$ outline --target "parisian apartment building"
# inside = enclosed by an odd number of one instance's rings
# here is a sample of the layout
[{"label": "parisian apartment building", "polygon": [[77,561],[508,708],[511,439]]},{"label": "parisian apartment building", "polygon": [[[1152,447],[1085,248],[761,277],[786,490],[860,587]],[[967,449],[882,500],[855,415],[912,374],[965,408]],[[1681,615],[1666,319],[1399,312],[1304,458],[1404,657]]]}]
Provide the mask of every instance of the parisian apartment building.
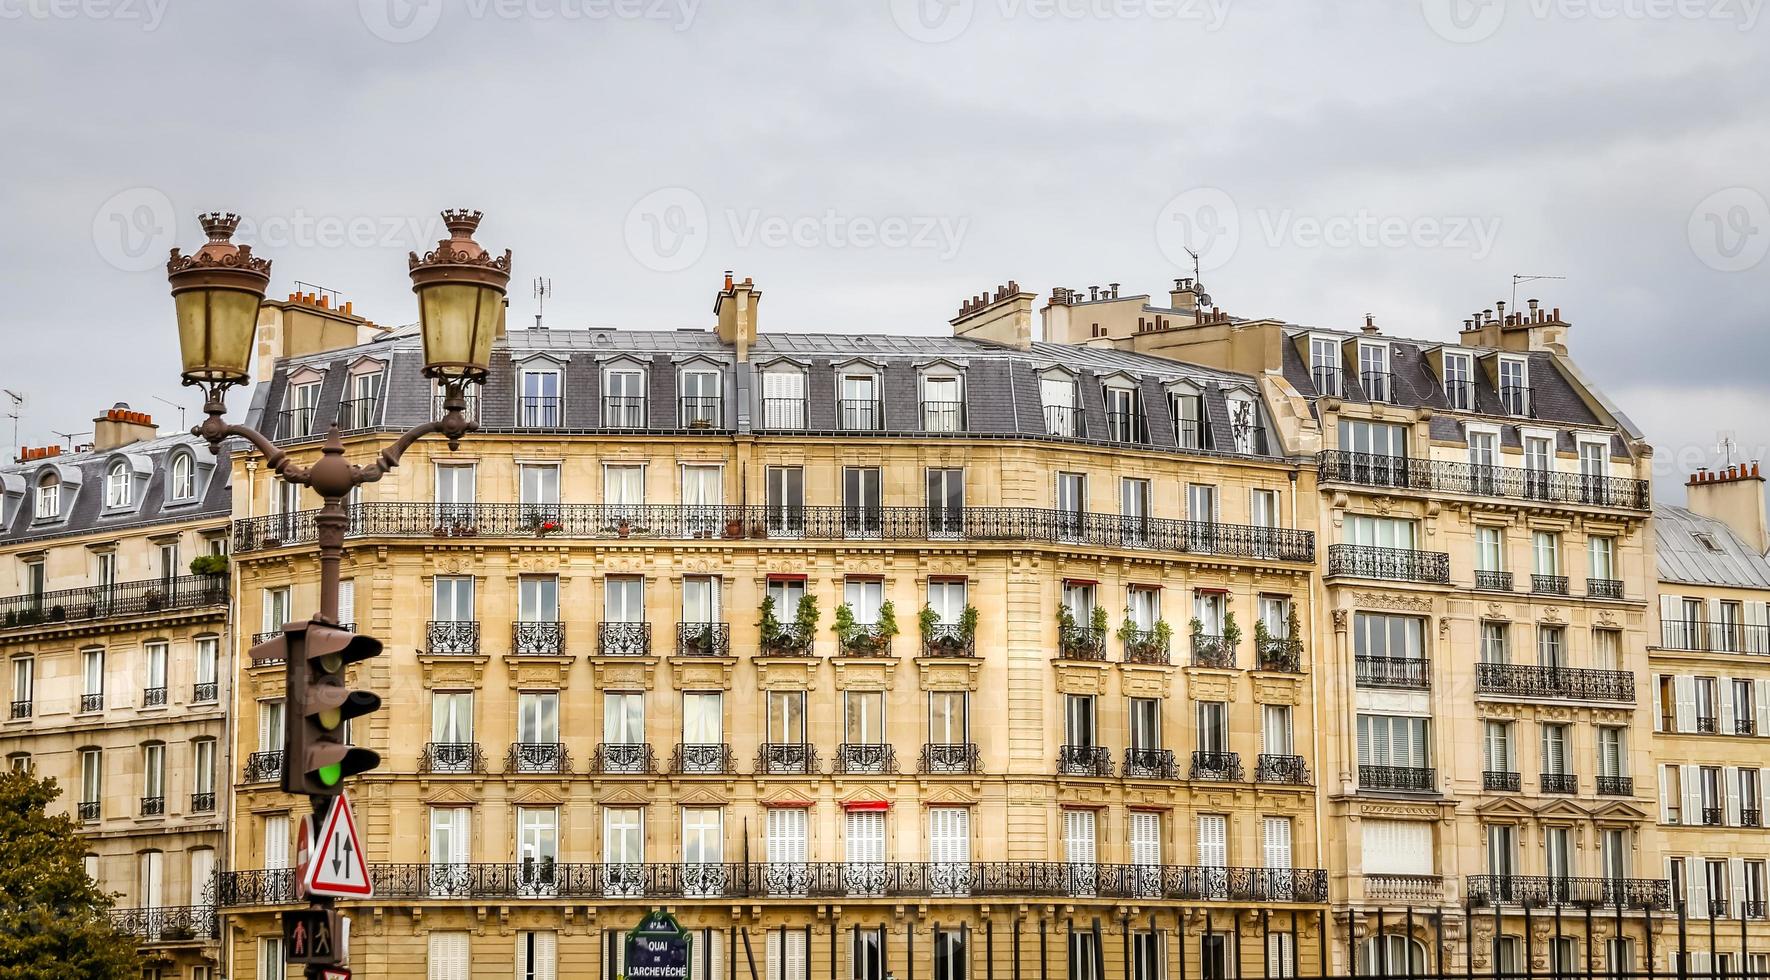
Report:
[{"label": "parisian apartment building", "polygon": [[[386,645],[356,676],[385,702],[351,731],[383,764],[350,785],[377,895],[352,903],[352,966],[365,975],[434,980],[623,976],[621,938],[648,908],[668,908],[694,936],[695,976],[772,980],[1166,980],[1470,970],[1536,975],[1672,967],[1681,928],[1694,966],[1770,964],[1770,924],[1742,940],[1741,923],[1766,916],[1758,737],[1770,736],[1770,569],[1761,478],[1752,465],[1692,475],[1685,509],[1651,499],[1652,448],[1577,366],[1560,310],[1494,304],[1439,340],[1406,339],[1375,323],[1325,329],[1224,313],[1188,278],[1161,295],[1122,295],[1117,285],[1032,293],[1012,282],[964,300],[941,334],[766,331],[757,283],[726,278],[705,330],[525,329],[502,334],[459,450],[427,439],[351,500],[340,619]],[[295,832],[308,802],[280,791],[284,669],[246,651],[317,608],[316,497],[281,483],[250,449],[156,435],[147,417],[118,405],[81,452],[30,451],[5,471],[1,543],[18,576],[0,623],[12,706],[0,735],[11,763],[55,775],[92,841],[91,869],[164,980],[284,978],[279,912],[294,907]],[[383,329],[323,295],[296,294],[262,307],[249,420],[301,463],[338,427],[349,459],[367,464],[394,435],[443,411],[415,332]]]}]

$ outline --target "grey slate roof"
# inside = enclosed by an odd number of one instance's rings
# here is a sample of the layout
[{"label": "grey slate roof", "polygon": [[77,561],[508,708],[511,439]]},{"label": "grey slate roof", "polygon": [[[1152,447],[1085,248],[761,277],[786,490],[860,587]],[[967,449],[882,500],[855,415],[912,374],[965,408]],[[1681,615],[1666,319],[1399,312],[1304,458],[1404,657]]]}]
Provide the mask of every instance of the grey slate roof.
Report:
[{"label": "grey slate roof", "polygon": [[[152,439],[104,452],[88,451],[61,455],[37,461],[0,466],[0,481],[5,482],[4,511],[0,516],[0,544],[13,544],[95,532],[117,531],[204,518],[224,519],[231,514],[230,475],[225,444],[221,456],[212,455],[206,442],[186,433]],[[58,468],[78,474],[79,484],[62,503],[60,520],[37,521],[35,488],[45,471]],[[104,505],[105,475],[113,459],[123,458],[147,473],[135,489],[134,505],[125,510],[107,511]],[[177,453],[189,453],[195,465],[196,492],[192,501],[169,500],[168,487],[173,456]]]},{"label": "grey slate roof", "polygon": [[1685,584],[1770,590],[1770,559],[1758,554],[1723,522],[1702,516],[1682,507],[1660,504],[1653,507],[1657,554],[1657,575],[1660,580]]}]

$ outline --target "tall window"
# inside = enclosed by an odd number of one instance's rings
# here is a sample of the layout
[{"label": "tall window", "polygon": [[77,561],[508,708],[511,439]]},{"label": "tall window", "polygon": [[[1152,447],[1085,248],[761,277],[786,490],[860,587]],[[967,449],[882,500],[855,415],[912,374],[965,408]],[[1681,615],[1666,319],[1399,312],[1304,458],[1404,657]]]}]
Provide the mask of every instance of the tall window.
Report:
[{"label": "tall window", "polygon": [[130,469],[126,461],[118,460],[111,463],[107,471],[105,504],[107,508],[121,508],[130,506],[132,502],[132,485]]},{"label": "tall window", "polygon": [[845,712],[844,731],[844,742],[853,745],[876,745],[884,743],[884,693],[880,691],[859,691],[849,690],[844,695]]},{"label": "tall window", "polygon": [[802,429],[806,427],[805,404],[805,377],[802,371],[792,368],[776,368],[763,373],[763,428],[782,430]]},{"label": "tall window", "polygon": [[718,745],[723,743],[723,692],[713,691],[709,692],[684,692],[682,696],[683,710],[682,722],[683,726],[682,739],[686,745]]},{"label": "tall window", "polygon": [[1095,696],[1086,694],[1065,694],[1064,698],[1065,706],[1065,744],[1081,748],[1090,748],[1094,746],[1096,737],[1095,706]]},{"label": "tall window", "polygon": [[213,738],[200,738],[192,741],[193,755],[193,793],[198,797],[209,797],[206,807],[199,805],[198,800],[193,800],[193,810],[211,809],[214,805],[215,780],[217,755],[216,749],[217,743]]},{"label": "tall window", "polygon": [[1509,626],[1506,622],[1484,621],[1480,624],[1481,636],[1480,662],[1490,664],[1506,664],[1509,660]]},{"label": "tall window", "polygon": [[720,579],[713,576],[685,576],[682,581],[683,597],[682,622],[692,624],[711,624],[721,622],[720,601]]},{"label": "tall window", "polygon": [[853,537],[877,537],[882,531],[882,474],[878,467],[845,467],[843,471],[843,501],[845,533]]},{"label": "tall window", "polygon": [[1517,771],[1512,737],[1513,723],[1508,721],[1487,720],[1483,722],[1484,768],[1489,773],[1512,773]]},{"label": "tall window", "polygon": [[1086,475],[1081,473],[1059,472],[1056,477],[1055,498],[1059,534],[1068,539],[1080,538],[1085,530],[1086,497]]},{"label": "tall window", "polygon": [[1617,579],[1615,563],[1615,539],[1608,536],[1593,536],[1588,538],[1589,574],[1592,579],[1608,582]]},{"label": "tall window", "polygon": [[883,412],[877,396],[878,379],[872,374],[848,374],[841,377],[839,405],[841,428],[845,430],[868,431],[882,428]]},{"label": "tall window", "polygon": [[770,466],[765,472],[768,531],[771,537],[796,536],[803,532],[805,516],[803,468],[796,466]]},{"label": "tall window", "polygon": [[143,765],[142,806],[144,814],[163,812],[165,789],[165,744],[158,742],[151,742],[143,745]]},{"label": "tall window", "polygon": [[1339,343],[1331,338],[1315,337],[1310,339],[1310,355],[1311,379],[1318,394],[1337,398],[1342,392],[1340,381],[1341,367],[1341,357]]},{"label": "tall window", "polygon": [[964,534],[964,470],[959,468],[929,468],[926,474],[926,501],[929,535],[937,537],[958,537]]},{"label": "tall window", "polygon": [[1203,395],[1187,389],[1171,393],[1170,398],[1178,445],[1183,448],[1201,449],[1210,447],[1209,431],[1207,426]]},{"label": "tall window", "polygon": [[1515,416],[1530,416],[1531,403],[1528,377],[1527,362],[1519,358],[1501,357],[1498,364],[1498,369],[1501,403],[1507,414]]},{"label": "tall window", "polygon": [[383,377],[383,372],[377,370],[359,372],[350,376],[345,404],[345,415],[338,421],[342,427],[353,429],[367,428],[376,424],[379,417],[379,406]]},{"label": "tall window", "polygon": [[611,745],[636,745],[646,743],[643,693],[638,692],[604,692],[604,741]]},{"label": "tall window", "polygon": [[169,485],[171,498],[175,501],[189,500],[195,496],[194,458],[187,452],[177,452],[172,457]]},{"label": "tall window", "polygon": [[1135,388],[1107,385],[1103,390],[1107,414],[1109,440],[1117,442],[1144,442],[1144,428]]},{"label": "tall window", "polygon": [[625,508],[635,508],[645,503],[644,484],[644,467],[640,465],[619,465],[609,464],[604,466],[604,505],[619,515]]},{"label": "tall window", "polygon": [[611,576],[605,579],[605,602],[604,621],[612,623],[641,623],[645,621],[643,594],[643,578],[636,576]]},{"label": "tall window", "polygon": [[614,369],[604,373],[604,427],[638,429],[646,427],[647,408],[644,372],[632,369]]},{"label": "tall window", "polygon": [[81,707],[82,711],[100,710],[103,706],[105,689],[105,651],[101,649],[89,649],[82,653],[83,675],[83,697]]},{"label": "tall window", "polygon": [[923,429],[929,432],[949,433],[962,431],[964,427],[963,408],[960,379],[955,376],[931,376],[923,379],[922,405]]},{"label": "tall window", "polygon": [[458,524],[470,526],[474,522],[473,507],[476,497],[476,467],[469,465],[439,465],[435,466],[436,484],[436,501],[439,523],[448,526]]},{"label": "tall window", "polygon": [[557,973],[557,934],[552,931],[522,931],[517,934],[516,980],[555,980]]},{"label": "tall window", "polygon": [[707,428],[719,428],[722,424],[722,374],[716,370],[691,370],[682,372],[680,379],[680,414],[679,425],[684,429]]},{"label": "tall window", "polygon": [[559,742],[558,724],[559,697],[557,692],[523,692],[518,695],[518,743],[532,745],[551,745]]},{"label": "tall window", "polygon": [[12,688],[11,697],[12,709],[8,717],[19,718],[28,716],[33,711],[34,691],[34,657],[17,657],[12,660]]},{"label": "tall window", "polygon": [[438,743],[458,745],[473,742],[473,692],[447,692],[439,691],[432,694],[432,719],[431,741]]},{"label": "tall window", "polygon": [[778,744],[799,744],[805,742],[805,691],[769,691],[767,698],[767,728],[766,733],[768,742]]},{"label": "tall window", "polygon": [[1275,528],[1281,526],[1280,511],[1280,491],[1268,489],[1253,489],[1250,494],[1250,524],[1257,527]]},{"label": "tall window", "polygon": [[845,579],[844,588],[844,601],[849,607],[856,625],[871,626],[878,622],[883,601],[883,581],[875,578]]},{"label": "tall window", "polygon": [[[469,933],[464,931],[436,931],[429,934],[428,945],[428,980],[470,980],[471,974],[470,943]],[[278,973],[264,972],[259,975],[266,977],[276,977]]]},{"label": "tall window", "polygon": [[1465,352],[1446,352],[1443,359],[1444,369],[1444,387],[1448,408],[1466,411],[1474,409],[1474,402],[1472,356]]},{"label": "tall window", "polygon": [[1218,754],[1228,752],[1228,713],[1226,703],[1218,701],[1199,701],[1197,705],[1197,744],[1200,752]]},{"label": "tall window", "polygon": [[1626,728],[1613,726],[1602,726],[1597,729],[1598,763],[1598,774],[1601,779],[1618,779],[1628,775]]},{"label": "tall window", "polygon": [[969,742],[968,725],[968,691],[930,691],[929,696],[929,742],[938,745],[962,745]]},{"label": "tall window", "polygon": [[[560,503],[559,485],[560,467],[555,463],[539,464],[525,463],[518,466],[520,503],[530,508],[552,508]],[[550,516],[543,511],[536,511],[534,517],[545,517]]]},{"label": "tall window", "polygon": [[1042,376],[1040,380],[1040,394],[1047,434],[1062,437],[1078,437],[1085,434],[1079,402],[1076,382],[1067,375],[1052,374]]},{"label": "tall window", "polygon": [[164,641],[152,641],[144,644],[145,672],[143,706],[166,704],[167,671],[169,644]]},{"label": "tall window", "polygon": [[61,483],[59,477],[53,472],[43,474],[36,487],[35,510],[35,519],[54,519],[60,517]]},{"label": "tall window", "polygon": [[287,438],[301,438],[311,435],[315,430],[315,418],[321,386],[316,380],[292,385],[288,390],[284,415],[283,435]]},{"label": "tall window", "polygon": [[642,811],[639,807],[604,807],[604,863],[634,865],[643,863]]},{"label": "tall window", "polygon": [[553,575],[532,575],[519,577],[519,604],[518,617],[520,622],[531,623],[554,623],[560,620],[558,593],[558,577]]},{"label": "tall window", "polygon": [[1505,570],[1505,552],[1504,533],[1502,528],[1478,525],[1475,529],[1476,545],[1476,571],[1500,572]]},{"label": "tall window", "polygon": [[82,817],[86,816],[84,811],[88,805],[96,808],[102,799],[102,783],[103,757],[102,750],[98,748],[81,749],[80,757],[81,765],[81,791]]}]

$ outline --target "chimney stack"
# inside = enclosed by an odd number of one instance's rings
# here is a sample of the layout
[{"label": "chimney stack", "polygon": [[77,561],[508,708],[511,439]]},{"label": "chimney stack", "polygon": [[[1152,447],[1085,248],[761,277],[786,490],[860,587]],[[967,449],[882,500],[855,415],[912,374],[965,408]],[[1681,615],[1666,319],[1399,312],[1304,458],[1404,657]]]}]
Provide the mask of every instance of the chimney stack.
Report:
[{"label": "chimney stack", "polygon": [[1378,329],[1374,322],[1374,315],[1367,312],[1362,330],[1363,334],[1372,335],[1379,333]]},{"label": "chimney stack", "polygon": [[[1021,289],[1016,281],[1010,280],[991,291],[986,291],[963,301],[956,316],[950,320],[954,336],[1026,350],[1030,348],[1032,340],[1032,314],[1036,294]],[[1067,305],[1068,298],[1060,288],[1053,291],[1052,304]]]},{"label": "chimney stack", "polygon": [[155,438],[158,429],[149,414],[134,411],[124,402],[117,402],[112,408],[94,419],[94,451],[104,452]]},{"label": "chimney stack", "polygon": [[1766,523],[1764,481],[1758,460],[1747,464],[1732,464],[1722,470],[1699,469],[1687,482],[1688,507],[1691,511],[1726,525],[1761,556],[1770,550],[1770,529]]},{"label": "chimney stack", "polygon": [[754,286],[752,278],[746,276],[741,283],[734,283],[732,271],[727,270],[724,277],[724,286],[716,298],[714,310],[717,318],[716,333],[721,342],[735,347],[738,361],[748,361],[748,349],[758,334],[757,317],[761,293]]},{"label": "chimney stack", "polygon": [[1170,307],[1178,311],[1191,312],[1196,310],[1199,302],[1199,295],[1195,281],[1190,278],[1176,278],[1174,282],[1174,287],[1170,292]]}]

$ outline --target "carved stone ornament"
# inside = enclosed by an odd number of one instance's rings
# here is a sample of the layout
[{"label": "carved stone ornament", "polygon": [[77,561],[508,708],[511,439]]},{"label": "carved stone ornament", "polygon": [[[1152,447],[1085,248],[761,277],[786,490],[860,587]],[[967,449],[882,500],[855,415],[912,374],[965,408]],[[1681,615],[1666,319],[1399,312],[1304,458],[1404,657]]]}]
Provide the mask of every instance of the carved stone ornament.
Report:
[{"label": "carved stone ornament", "polygon": [[1388,593],[1355,592],[1352,600],[1357,607],[1414,612],[1430,612],[1433,607],[1433,600],[1427,597]]}]

